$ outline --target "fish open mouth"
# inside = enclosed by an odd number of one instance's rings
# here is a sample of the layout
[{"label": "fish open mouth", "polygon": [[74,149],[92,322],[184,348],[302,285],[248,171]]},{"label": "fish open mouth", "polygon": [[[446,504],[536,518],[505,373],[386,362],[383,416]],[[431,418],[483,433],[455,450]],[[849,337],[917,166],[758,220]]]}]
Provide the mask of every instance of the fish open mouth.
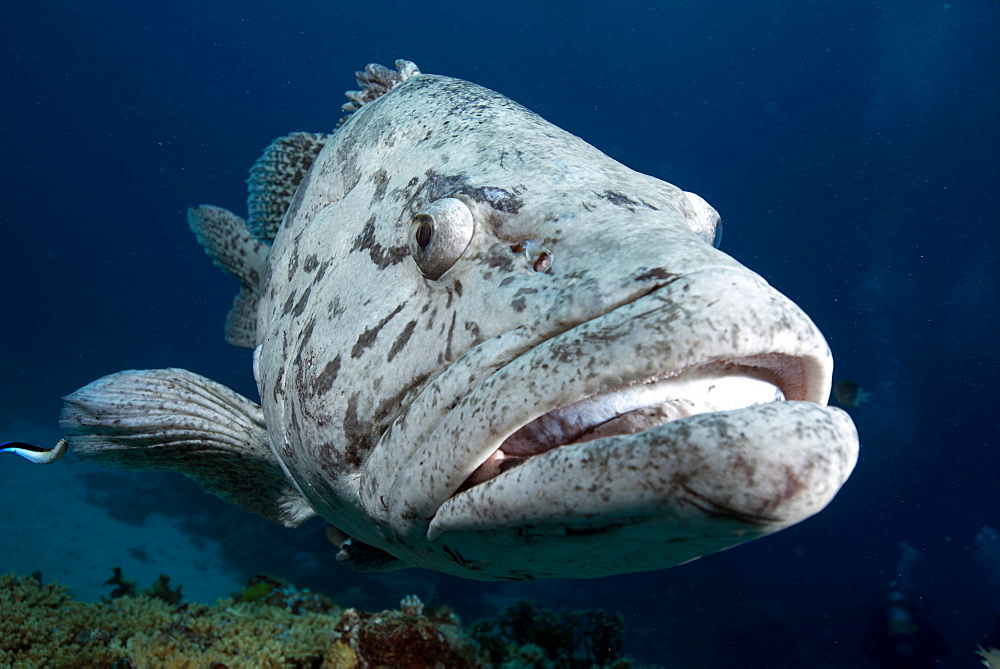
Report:
[{"label": "fish open mouth", "polygon": [[[540,532],[592,531],[616,523],[641,525],[665,542],[672,535],[657,524],[697,527],[707,517],[726,518],[724,535],[773,531],[812,515],[828,503],[857,460],[857,435],[848,417],[826,406],[832,373],[830,349],[813,323],[796,306],[750,272],[714,269],[683,276],[662,288],[533,345],[459,395],[466,370],[486,358],[472,357],[435,381],[440,391],[426,392],[407,410],[411,420],[440,415],[420,445],[403,461],[389,460],[390,449],[375,449],[372,458],[384,457],[382,468],[362,482],[373,511],[382,513],[399,536],[433,540],[448,533],[505,531]],[[404,429],[389,435],[402,440]]]},{"label": "fish open mouth", "polygon": [[559,447],[576,445],[603,438],[634,434],[697,415],[745,408],[773,402],[801,399],[802,362],[793,356],[769,354],[732,361],[715,361],[676,372],[657,375],[597,393],[546,413],[529,422],[505,439],[497,450],[471,474],[457,490],[456,494],[496,477],[535,456]]}]

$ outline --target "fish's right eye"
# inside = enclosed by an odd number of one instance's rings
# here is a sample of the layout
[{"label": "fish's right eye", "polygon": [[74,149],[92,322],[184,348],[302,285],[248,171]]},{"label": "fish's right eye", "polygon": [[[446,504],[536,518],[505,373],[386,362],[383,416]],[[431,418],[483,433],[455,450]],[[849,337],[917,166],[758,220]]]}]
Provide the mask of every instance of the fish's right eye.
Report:
[{"label": "fish's right eye", "polygon": [[474,220],[471,210],[460,198],[446,197],[433,202],[420,212],[414,216],[410,242],[410,251],[420,270],[427,279],[437,279],[453,266],[471,242],[474,229]]}]

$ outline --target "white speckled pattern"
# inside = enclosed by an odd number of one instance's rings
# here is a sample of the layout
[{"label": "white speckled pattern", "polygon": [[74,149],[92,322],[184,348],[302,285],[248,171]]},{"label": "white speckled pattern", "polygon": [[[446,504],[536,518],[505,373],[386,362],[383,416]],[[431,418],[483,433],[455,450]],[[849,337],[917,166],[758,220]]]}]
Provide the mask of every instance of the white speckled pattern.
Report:
[{"label": "white speckled pattern", "polygon": [[[627,168],[496,92],[456,79],[419,73],[408,66],[390,92],[371,97],[329,138],[302,180],[273,242],[259,294],[254,365],[270,449],[306,504],[357,541],[423,567],[479,579],[587,577],[668,567],[785,528],[824,509],[848,477],[857,459],[858,436],[847,414],[827,406],[833,364],[825,339],[802,311],[756,275],[711,245],[719,215],[700,197]],[[654,407],[623,406],[596,439],[532,450],[529,444],[480,479],[469,478],[512,434],[547,413],[599,394],[680,375],[724,380],[727,373],[754,380],[789,400],[757,404],[760,388],[716,406],[701,398],[676,398],[702,408],[680,417]],[[615,426],[644,420],[651,428],[631,433]],[[363,567],[362,549],[344,562]]]}]

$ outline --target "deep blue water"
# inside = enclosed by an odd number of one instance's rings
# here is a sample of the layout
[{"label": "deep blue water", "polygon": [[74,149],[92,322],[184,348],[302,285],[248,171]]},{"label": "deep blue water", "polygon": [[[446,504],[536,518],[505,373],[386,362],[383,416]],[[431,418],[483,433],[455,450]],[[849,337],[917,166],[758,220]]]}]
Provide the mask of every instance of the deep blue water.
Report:
[{"label": "deep blue water", "polygon": [[119,369],[175,366],[191,369],[255,398],[249,352],[226,345],[220,332],[236,286],[207,260],[184,223],[187,205],[207,202],[244,212],[246,170],[272,138],[294,130],[330,131],[356,71],[366,63],[411,59],[424,71],[467,79],[499,91],[630,166],[702,195],[724,216],[723,248],[802,306],[824,332],[835,354],[837,379],[852,379],[872,392],[872,401],[851,411],[861,433],[862,455],[855,473],[825,513],[779,535],[672,570],[591,581],[494,586],[410,572],[404,585],[348,572],[335,565],[319,524],[290,534],[191,491],[182,477],[148,474],[159,488],[154,500],[122,493],[120,503],[212,517],[191,532],[239,525],[244,530],[231,548],[234,570],[279,569],[284,559],[252,547],[285,541],[317,556],[288,568],[287,577],[327,592],[364,591],[376,606],[391,606],[397,590],[419,581],[470,618],[494,612],[497,600],[525,595],[548,607],[603,607],[625,613],[632,657],[669,666],[868,667],[859,645],[896,572],[902,540],[919,552],[907,595],[951,651],[938,666],[975,666],[972,645],[1000,632],[1000,545],[973,541],[982,526],[1000,527],[996,387],[1000,372],[1000,280],[997,206],[1000,145],[1000,4],[992,0],[756,3],[700,2],[552,3],[396,3],[258,2],[82,3],[39,0],[0,7],[3,96],[0,139],[3,230],[0,425],[17,419],[53,426],[63,394]]}]

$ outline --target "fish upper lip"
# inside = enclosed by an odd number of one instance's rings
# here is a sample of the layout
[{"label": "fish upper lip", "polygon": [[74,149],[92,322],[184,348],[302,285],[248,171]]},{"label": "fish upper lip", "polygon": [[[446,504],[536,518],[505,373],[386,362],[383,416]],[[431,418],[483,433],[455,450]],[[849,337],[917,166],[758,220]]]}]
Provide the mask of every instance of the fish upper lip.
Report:
[{"label": "fish upper lip", "polygon": [[749,407],[771,402],[801,399],[791,390],[801,388],[803,371],[800,358],[781,354],[768,354],[730,360],[722,359],[691,366],[680,370],[664,371],[639,380],[602,390],[551,410],[524,424],[504,440],[493,454],[471,474],[454,493],[459,494],[472,487],[498,476],[531,458],[556,448],[577,446],[593,440],[638,433],[696,415]]},{"label": "fish upper lip", "polygon": [[[777,374],[776,384],[787,399],[826,404],[833,362],[825,340],[805,314],[756,275],[742,268],[710,268],[678,276],[633,300],[538,343],[494,371],[451,406],[412,453],[392,464],[396,476],[382,476],[368,484],[374,499],[382,500],[386,519],[402,537],[423,535],[441,504],[463,490],[471,474],[499,450],[510,436],[541,416],[588,397],[681,370],[689,370],[711,364],[742,364]],[[702,333],[699,337],[684,336],[691,332]]]}]

